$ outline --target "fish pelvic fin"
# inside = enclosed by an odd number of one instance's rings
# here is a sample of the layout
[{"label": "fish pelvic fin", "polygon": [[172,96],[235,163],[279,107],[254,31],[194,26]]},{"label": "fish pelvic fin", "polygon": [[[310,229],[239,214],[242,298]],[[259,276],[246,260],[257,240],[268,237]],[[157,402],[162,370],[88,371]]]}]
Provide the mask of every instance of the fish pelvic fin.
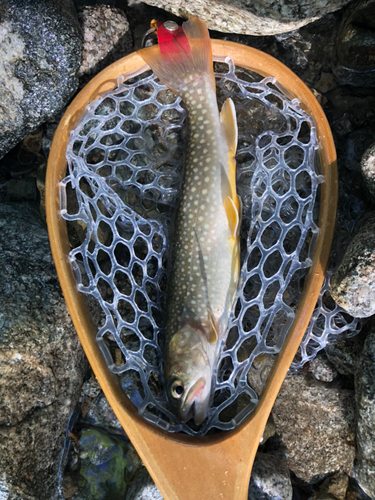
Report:
[{"label": "fish pelvic fin", "polygon": [[224,201],[224,206],[226,213],[228,221],[229,228],[232,238],[237,238],[240,223],[240,219],[238,207],[238,202],[237,195],[234,201],[229,195]]},{"label": "fish pelvic fin", "polygon": [[[215,80],[213,70],[211,42],[207,28],[204,22],[195,15],[181,26],[186,37],[183,43],[179,43],[178,37],[174,38],[168,45],[161,50],[159,45],[155,45],[151,47],[139,50],[138,53],[150,67],[164,85],[180,96],[196,82],[203,79],[207,79],[215,89]],[[187,38],[188,46],[186,43]]]},{"label": "fish pelvic fin", "polygon": [[[231,157],[234,158],[236,153],[238,137],[238,131],[236,115],[235,107],[233,102],[231,98],[228,98],[224,103],[222,107],[220,115],[220,119],[225,137],[227,141],[228,146]],[[235,171],[235,164],[234,169]]]},{"label": "fish pelvic fin", "polygon": [[216,343],[218,339],[218,335],[214,319],[213,315],[210,309],[208,307],[207,310],[210,322],[211,329],[210,329],[208,337],[208,341],[212,344]]}]

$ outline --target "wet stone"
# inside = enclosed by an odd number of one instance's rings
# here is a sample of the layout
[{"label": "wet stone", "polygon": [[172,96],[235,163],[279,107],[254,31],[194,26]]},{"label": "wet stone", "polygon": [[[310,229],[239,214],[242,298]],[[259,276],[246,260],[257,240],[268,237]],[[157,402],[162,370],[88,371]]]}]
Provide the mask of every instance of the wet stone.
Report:
[{"label": "wet stone", "polygon": [[253,35],[271,35],[292,31],[321,18],[327,14],[335,11],[347,4],[349,0],[327,0],[320,2],[309,1],[304,3],[303,10],[299,0],[283,0],[276,3],[271,0],[262,1],[257,0],[250,3],[244,0],[238,0],[234,3],[221,0],[201,0],[189,3],[185,2],[183,6],[171,0],[146,0],[145,3],[165,10],[177,16],[185,18],[197,15],[206,22],[208,28],[214,30],[227,33],[239,33]]},{"label": "wet stone", "polygon": [[375,329],[373,328],[371,332],[366,338],[361,358],[358,364],[355,374],[355,389],[357,409],[358,414],[357,419],[356,441],[357,443],[357,458],[355,464],[355,468],[356,476],[361,487],[370,498],[375,498],[375,437],[374,433],[375,425]]},{"label": "wet stone", "polygon": [[280,460],[276,457],[269,454],[258,452],[255,458],[250,481],[248,495],[248,500],[267,500],[271,498],[276,498],[282,500],[291,500],[293,495],[292,484],[290,478],[290,473],[287,466]]},{"label": "wet stone", "polygon": [[81,85],[94,75],[113,62],[130,53],[132,48],[132,40],[128,22],[124,12],[120,9],[112,7],[108,5],[86,5],[78,8],[78,18],[81,24],[83,33],[84,41],[82,63],[78,72],[79,77],[88,76],[81,81]]},{"label": "wet stone", "polygon": [[349,243],[341,263],[331,280],[331,294],[336,303],[345,309],[346,312],[355,317],[368,317],[375,314],[375,212],[370,212],[365,215],[357,225],[356,232]]},{"label": "wet stone", "polygon": [[375,143],[368,148],[362,157],[360,165],[361,171],[367,186],[372,196],[375,196]]},{"label": "wet stone", "polygon": [[107,434],[96,429],[84,429],[80,439],[80,454],[81,466],[80,470],[81,480],[81,489],[74,497],[75,500],[100,500],[112,498],[123,498],[126,490],[126,483],[124,477],[124,473],[128,463],[126,455],[127,445],[121,440]]},{"label": "wet stone", "polygon": [[318,490],[314,495],[313,500],[327,500],[332,499],[341,500],[345,500],[349,483],[349,479],[348,475],[342,472],[337,472],[323,481]]},{"label": "wet stone", "polygon": [[[354,441],[355,412],[354,391],[338,388],[333,385],[318,381],[308,374],[299,373],[295,375],[287,376],[282,386],[272,411],[277,431],[283,443],[283,452],[288,468],[304,481],[309,482],[326,474],[341,470],[351,475],[355,452]],[[272,452],[272,447],[266,450]]]},{"label": "wet stone", "polygon": [[39,214],[39,207],[25,203],[4,204],[0,205],[0,301],[1,305],[0,324],[0,467],[1,473],[0,492],[8,492],[5,498],[55,500],[59,462],[68,419],[80,396],[82,381],[87,367],[85,358],[62,295],[51,256],[47,230]]},{"label": "wet stone", "polygon": [[372,0],[360,0],[351,4],[345,11],[340,27],[336,42],[336,63],[334,69],[335,75],[341,84],[347,84],[360,87],[371,87],[375,86],[375,25],[374,21],[375,13],[375,2]]},{"label": "wet stone", "polygon": [[354,337],[346,339],[337,339],[328,344],[325,348],[325,352],[329,360],[334,366],[338,373],[345,376],[353,376],[360,358],[363,348],[363,346],[366,336],[363,332],[361,332]]},{"label": "wet stone", "polygon": [[2,4],[2,22],[0,28],[0,50],[2,54],[0,65],[0,101],[2,105],[0,109],[0,158],[17,144],[21,139],[64,107],[78,87],[76,72],[80,65],[82,52],[82,41],[81,32],[72,0],[57,1],[53,0],[43,0],[36,2],[32,0],[22,0],[15,2],[4,0]]},{"label": "wet stone", "polygon": [[314,359],[310,361],[309,365],[311,373],[313,374],[316,379],[325,382],[332,382],[337,375],[337,372],[325,354],[319,353]]},{"label": "wet stone", "polygon": [[143,469],[130,486],[127,491],[125,498],[125,500],[163,500],[163,498],[157,487],[146,469]]},{"label": "wet stone", "polygon": [[126,435],[122,427],[114,413],[105,396],[101,390],[100,393],[92,400],[90,404],[84,420],[85,424],[91,425],[102,428],[112,433],[117,434],[123,437]]}]

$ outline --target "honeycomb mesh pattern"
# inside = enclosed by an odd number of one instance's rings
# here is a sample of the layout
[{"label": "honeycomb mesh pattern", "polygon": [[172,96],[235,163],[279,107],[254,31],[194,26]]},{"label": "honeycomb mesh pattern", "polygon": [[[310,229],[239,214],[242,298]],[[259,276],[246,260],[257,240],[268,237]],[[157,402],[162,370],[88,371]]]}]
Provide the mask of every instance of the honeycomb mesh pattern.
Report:
[{"label": "honeycomb mesh pattern", "polygon": [[[237,184],[242,203],[241,244],[241,273],[228,331],[217,370],[214,397],[208,417],[199,428],[193,422],[182,423],[169,411],[163,383],[162,353],[172,228],[171,219],[176,208],[182,180],[186,146],[186,113],[183,102],[158,81],[150,71],[118,82],[118,87],[89,105],[83,117],[73,131],[67,148],[68,174],[61,184],[61,215],[70,222],[72,247],[69,257],[76,274],[78,290],[95,298],[101,311],[97,340],[110,369],[119,375],[123,389],[146,419],[169,431],[200,435],[234,428],[256,407],[259,391],[250,386],[255,374],[263,385],[274,355],[279,352],[292,321],[312,255],[317,233],[319,185],[324,179],[319,173],[318,146],[313,121],[272,77],[264,78],[235,66],[229,58],[215,64],[219,107],[228,96],[233,99],[237,114],[239,137],[237,153]],[[257,362],[264,358],[268,369],[259,370]],[[307,352],[302,350],[301,363],[306,361]]]},{"label": "honeycomb mesh pattern", "polygon": [[364,210],[362,202],[354,197],[346,194],[341,194],[339,202],[336,229],[332,246],[328,268],[319,296],[316,307],[304,336],[291,367],[291,371],[296,371],[301,368],[306,362],[313,359],[319,351],[325,347],[329,342],[333,342],[337,339],[349,338],[359,333],[363,325],[363,320],[359,318],[354,318],[335,302],[331,296],[330,291],[330,287],[331,279],[341,261],[353,230]]}]

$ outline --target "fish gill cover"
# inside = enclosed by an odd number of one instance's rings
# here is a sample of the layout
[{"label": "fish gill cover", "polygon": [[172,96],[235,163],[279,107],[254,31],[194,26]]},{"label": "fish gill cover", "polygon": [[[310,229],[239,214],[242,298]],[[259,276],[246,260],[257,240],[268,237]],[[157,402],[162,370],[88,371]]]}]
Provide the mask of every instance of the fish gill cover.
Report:
[{"label": "fish gill cover", "polygon": [[[235,67],[231,59],[214,63],[219,107],[230,96],[235,104],[238,122],[237,189],[242,201],[241,246],[241,271],[226,340],[223,344],[215,378],[213,401],[206,420],[198,427],[192,420],[183,424],[169,409],[163,382],[163,338],[173,219],[182,182],[187,139],[185,131],[187,116],[182,100],[160,83],[153,73],[147,72],[124,81],[119,77],[118,87],[89,105],[84,115],[71,134],[67,150],[68,174],[61,184],[61,214],[68,221],[72,248],[69,257],[76,274],[78,290],[95,298],[100,313],[97,340],[110,369],[119,376],[124,390],[144,418],[169,431],[198,435],[235,428],[255,407],[275,356],[280,350],[293,320],[312,257],[318,230],[320,172],[317,137],[312,119],[271,77],[263,78],[249,71]],[[311,321],[292,367],[298,369],[326,345],[330,337],[343,332],[351,336],[360,329],[361,323],[347,315],[329,297],[330,272],[327,276]],[[344,216],[341,234],[350,232],[357,215]],[[337,264],[341,238],[337,238],[331,268]]]}]

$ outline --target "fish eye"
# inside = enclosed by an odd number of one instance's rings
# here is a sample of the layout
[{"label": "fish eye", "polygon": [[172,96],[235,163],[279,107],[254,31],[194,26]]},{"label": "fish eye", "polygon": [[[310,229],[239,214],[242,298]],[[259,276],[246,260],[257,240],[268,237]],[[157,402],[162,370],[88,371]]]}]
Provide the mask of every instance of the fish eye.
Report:
[{"label": "fish eye", "polygon": [[184,386],[181,380],[176,380],[172,383],[171,387],[171,391],[172,395],[175,399],[179,399],[182,395],[184,391]]}]

